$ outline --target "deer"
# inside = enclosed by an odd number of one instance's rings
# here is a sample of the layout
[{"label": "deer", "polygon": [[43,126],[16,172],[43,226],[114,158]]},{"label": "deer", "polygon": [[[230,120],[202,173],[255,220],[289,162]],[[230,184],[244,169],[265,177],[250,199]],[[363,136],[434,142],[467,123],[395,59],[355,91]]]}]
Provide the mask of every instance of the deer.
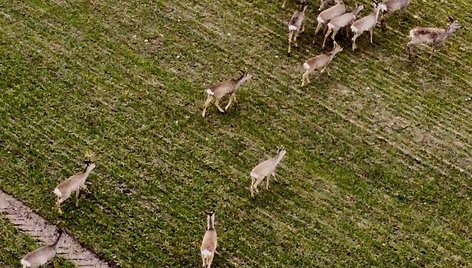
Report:
[{"label": "deer", "polygon": [[214,211],[207,212],[207,228],[205,233],[203,239],[201,246],[201,255],[203,264],[202,266],[206,268],[210,268],[213,260],[213,258],[216,252],[217,244],[217,233],[215,227],[215,215]]},{"label": "deer", "polygon": [[[215,98],[215,105],[221,113],[225,113],[228,109],[233,101],[236,102],[236,92],[239,87],[247,81],[251,79],[252,75],[248,73],[244,72],[239,78],[226,80],[217,84],[216,84],[205,90],[207,94],[207,98],[204,104],[204,109],[202,113],[202,117],[205,117],[207,108]],[[230,99],[224,110],[220,107],[219,103],[221,98],[230,93]]]},{"label": "deer", "polygon": [[335,42],[335,37],[340,29],[352,23],[356,18],[358,14],[364,7],[363,5],[358,5],[352,12],[344,14],[333,19],[327,24],[328,30],[325,35],[322,47],[323,49],[325,46],[326,40],[329,35],[332,34],[331,37],[334,42]]},{"label": "deer", "polygon": [[316,70],[317,70],[321,69],[320,73],[323,73],[336,55],[338,53],[342,51],[343,49],[339,44],[335,42],[334,47],[332,51],[326,54],[321,54],[311,58],[306,61],[303,65],[305,72],[302,77],[302,88],[305,84],[305,81],[310,84],[309,75],[312,73]]},{"label": "deer", "polygon": [[329,5],[335,4],[335,0],[320,0],[320,6],[318,10],[319,11],[323,11],[321,10],[327,9],[325,8]]},{"label": "deer", "polygon": [[257,194],[259,191],[257,187],[266,177],[266,190],[270,189],[269,188],[269,180],[271,175],[276,181],[276,177],[275,170],[280,162],[284,157],[286,153],[286,149],[282,146],[282,147],[278,149],[277,155],[274,157],[261,162],[251,170],[250,174],[251,180],[251,187],[250,185],[251,196],[254,197],[254,190]]},{"label": "deer", "polygon": [[[299,0],[298,2],[301,4],[309,2],[306,0]],[[282,6],[282,8],[285,8],[286,2],[286,0],[284,0]],[[333,1],[331,0],[321,0],[322,2],[325,1]]]},{"label": "deer", "polygon": [[411,60],[413,50],[413,46],[424,44],[431,44],[432,48],[430,58],[434,55],[435,50],[444,44],[447,39],[456,31],[461,27],[457,20],[450,16],[449,19],[450,23],[446,29],[438,28],[431,28],[417,27],[411,30],[409,33],[410,40],[407,44],[407,50]]},{"label": "deer", "polygon": [[411,2],[411,0],[387,0],[382,3],[386,6],[386,9],[382,18],[380,22],[381,22],[382,29],[385,31],[387,29],[386,22],[387,18],[393,14],[395,12],[399,10],[402,12],[406,9]]},{"label": "deer", "polygon": [[35,268],[46,265],[46,264],[54,258],[56,254],[57,247],[62,236],[63,232],[62,230],[59,230],[59,234],[57,238],[54,243],[46,246],[44,246],[33,251],[24,256],[20,261],[21,265],[25,268]]},{"label": "deer", "polygon": [[[335,0],[336,5],[333,6],[321,12],[317,17],[317,25],[315,31],[315,35],[331,20],[338,16],[342,15],[346,12],[346,8],[343,2],[343,0]],[[315,43],[315,40],[312,42]]]},{"label": "deer", "polygon": [[293,14],[289,22],[288,23],[288,28],[289,32],[288,37],[288,53],[292,52],[291,51],[291,46],[292,42],[296,44],[294,45],[298,47],[297,40],[299,33],[304,31],[305,25],[304,21],[305,19],[305,12],[307,7],[307,3],[304,3],[300,5],[298,10]]},{"label": "deer", "polygon": [[70,197],[73,192],[77,193],[76,194],[76,206],[78,206],[80,190],[83,189],[85,190],[86,188],[85,182],[91,172],[96,166],[90,158],[89,158],[84,161],[85,167],[83,171],[79,172],[74,175],[63,181],[55,188],[53,192],[57,197],[58,199],[56,203],[56,207],[59,213],[59,214],[63,214],[60,205]]},{"label": "deer", "polygon": [[370,32],[370,42],[373,43],[373,32],[378,20],[378,18],[380,11],[384,11],[386,10],[386,6],[382,3],[378,4],[374,3],[373,6],[374,8],[372,13],[362,18],[357,20],[351,25],[351,29],[354,34],[352,38],[352,48],[353,52],[357,47],[356,44],[356,40],[363,32],[368,31]]}]

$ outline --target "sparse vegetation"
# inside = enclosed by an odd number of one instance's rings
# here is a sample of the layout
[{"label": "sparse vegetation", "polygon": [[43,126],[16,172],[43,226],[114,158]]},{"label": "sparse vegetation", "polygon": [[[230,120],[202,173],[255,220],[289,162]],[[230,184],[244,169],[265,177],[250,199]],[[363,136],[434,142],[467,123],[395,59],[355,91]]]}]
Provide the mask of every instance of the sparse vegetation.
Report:
[{"label": "sparse vegetation", "polygon": [[[280,2],[227,0],[223,1],[11,1],[3,1],[0,11],[0,90],[0,187],[19,198],[52,223],[61,218],[65,227],[87,246],[125,267],[196,267],[201,265],[200,244],[205,227],[201,213],[214,207],[217,212],[218,252],[211,267],[319,267],[324,266],[363,267],[471,267],[472,128],[471,113],[472,63],[472,30],[457,31],[430,62],[428,53],[416,53],[417,59],[409,62],[405,47],[409,30],[417,26],[446,24],[451,14],[466,28],[472,23],[470,0],[412,2],[404,13],[388,18],[389,32],[376,31],[374,44],[370,46],[367,34],[358,38],[356,52],[339,53],[331,67],[331,76],[312,77],[309,86],[300,89],[301,63],[310,55],[320,54],[323,35],[314,35],[318,5],[312,0],[306,11],[307,22],[305,32],[299,36],[297,47],[287,56],[287,22],[297,5],[291,0],[283,10]],[[206,118],[201,117],[205,88],[224,77],[233,77],[235,70],[251,70],[253,78],[238,95],[240,101],[224,114],[213,112]],[[52,192],[59,182],[78,171],[83,153],[90,148],[96,153],[96,168],[87,180],[90,193],[84,193],[77,208],[71,201],[62,204],[63,216],[51,210],[55,202]],[[274,144],[283,144],[289,152],[277,170],[278,182],[252,199],[248,190],[248,173],[258,160],[274,151]],[[4,256],[2,245],[0,257],[7,267],[18,267],[20,257],[36,246],[12,243],[30,240],[16,233],[0,240],[8,246]],[[341,47],[350,47],[350,40],[339,32],[336,38]],[[346,6],[371,5],[366,1],[345,1]],[[14,232],[10,225],[6,234]]]}]

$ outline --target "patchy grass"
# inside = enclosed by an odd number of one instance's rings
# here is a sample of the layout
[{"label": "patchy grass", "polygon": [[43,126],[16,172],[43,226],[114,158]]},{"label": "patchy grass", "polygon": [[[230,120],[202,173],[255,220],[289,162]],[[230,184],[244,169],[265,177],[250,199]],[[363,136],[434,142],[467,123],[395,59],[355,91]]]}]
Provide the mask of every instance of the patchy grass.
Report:
[{"label": "patchy grass", "polygon": [[[389,20],[389,33],[376,29],[372,46],[364,35],[358,39],[359,50],[353,53],[347,47],[332,63],[330,76],[312,77],[310,85],[300,89],[302,61],[320,52],[321,35],[316,37],[317,46],[311,46],[316,5],[308,9],[309,25],[292,57],[286,55],[286,22],[295,6],[282,10],[279,2],[226,0],[211,2],[185,1],[74,1],[12,1],[3,4],[0,16],[0,56],[1,60],[0,135],[0,187],[13,194],[51,221],[61,218],[80,241],[125,267],[188,267],[200,264],[199,246],[205,227],[205,210],[215,207],[219,240],[219,253],[214,262],[216,267],[289,267],[350,266],[400,267],[409,266],[471,266],[471,153],[472,129],[470,105],[472,73],[472,32],[461,29],[431,61],[426,50],[417,50],[418,58],[409,63],[405,52],[408,30],[417,25],[446,25],[447,16],[452,14],[466,26],[471,24],[469,1],[463,0],[442,4],[431,1],[415,1],[405,15]],[[83,196],[77,208],[71,200],[65,203],[63,217],[50,209],[55,202],[52,191],[57,183],[80,169],[81,158],[87,149],[97,154],[97,166],[89,180],[90,193]],[[254,73],[254,79],[241,88],[238,101],[227,114],[221,115],[212,106],[206,119],[200,118],[205,86],[237,74],[242,68]],[[278,145],[284,145],[289,150],[278,172],[280,180],[254,199],[249,194],[249,170],[263,158],[274,154]]]}]

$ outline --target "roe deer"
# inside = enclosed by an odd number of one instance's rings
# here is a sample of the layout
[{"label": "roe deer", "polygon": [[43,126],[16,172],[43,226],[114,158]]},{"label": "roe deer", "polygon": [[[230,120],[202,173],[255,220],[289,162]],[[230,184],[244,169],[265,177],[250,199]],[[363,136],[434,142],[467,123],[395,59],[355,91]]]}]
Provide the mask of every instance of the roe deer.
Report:
[{"label": "roe deer", "polygon": [[215,219],[215,215],[214,211],[211,211],[207,213],[207,228],[205,233],[203,239],[201,246],[201,255],[203,264],[202,266],[206,268],[210,268],[212,263],[213,258],[216,252],[217,244],[217,235],[216,230],[214,225]]},{"label": "roe deer", "polygon": [[298,10],[293,14],[289,22],[288,23],[288,28],[289,32],[288,39],[289,44],[288,45],[288,53],[292,52],[291,51],[291,46],[292,42],[295,43],[295,46],[299,46],[297,44],[297,39],[300,32],[300,31],[304,31],[305,24],[304,19],[305,21],[305,13],[307,6],[306,2],[305,4],[300,5]]},{"label": "roe deer", "polygon": [[53,193],[57,196],[58,200],[56,203],[56,207],[61,215],[62,211],[60,207],[61,203],[62,203],[70,197],[73,192],[77,193],[76,194],[76,207],[78,204],[79,198],[79,194],[81,189],[86,189],[85,182],[91,172],[96,166],[90,158],[84,161],[85,165],[86,165],[83,171],[76,174],[70,177],[62,182],[54,189]]},{"label": "roe deer", "polygon": [[406,8],[407,8],[411,1],[412,0],[388,0],[383,2],[383,3],[386,7],[386,8],[385,12],[380,21],[381,23],[382,28],[385,32],[387,26],[386,25],[386,21],[388,17],[389,17],[395,12],[401,9],[403,13]]},{"label": "roe deer", "polygon": [[309,75],[312,73],[316,70],[317,70],[321,69],[320,73],[323,73],[331,62],[337,53],[341,52],[343,49],[339,44],[335,42],[333,50],[327,54],[321,54],[309,59],[303,64],[303,68],[305,69],[305,72],[302,77],[302,86],[305,86],[305,81],[310,84]]},{"label": "roe deer", "polygon": [[[343,15],[346,11],[345,4],[344,6],[343,0],[335,0],[336,3],[337,4],[321,12],[317,17],[317,25],[315,31],[315,35],[331,20],[338,16]],[[314,39],[313,44],[315,41]]]},{"label": "roe deer", "polygon": [[378,20],[378,18],[380,11],[385,11],[386,7],[383,3],[377,4],[374,3],[373,6],[374,7],[373,12],[369,15],[360,19],[356,20],[351,26],[351,31],[355,34],[352,39],[353,45],[352,43],[352,48],[353,52],[357,47],[356,44],[356,40],[363,32],[368,31],[370,32],[370,42],[373,43],[373,32]]},{"label": "roe deer", "polygon": [[278,151],[276,156],[267,160],[263,161],[253,168],[250,173],[251,179],[252,180],[250,189],[251,191],[251,196],[254,197],[254,191],[259,192],[257,188],[260,183],[266,178],[266,189],[269,189],[269,180],[270,176],[273,176],[275,180],[275,170],[280,161],[285,157],[286,151],[283,145]]},{"label": "roe deer", "polygon": [[413,47],[414,46],[422,44],[431,44],[432,48],[430,58],[432,57],[436,49],[444,44],[444,43],[455,31],[461,27],[459,23],[454,18],[450,17],[449,18],[451,22],[446,29],[438,28],[429,28],[417,27],[413,29],[409,32],[409,36],[411,40],[407,43],[407,48],[410,60],[411,59]]},{"label": "roe deer", "polygon": [[356,18],[359,12],[364,8],[363,5],[360,5],[355,8],[352,12],[344,14],[333,19],[328,23],[328,30],[325,35],[322,47],[323,48],[325,47],[325,43],[328,36],[332,33],[331,37],[334,42],[335,42],[335,37],[338,31],[342,28],[352,23]]},{"label": "roe deer", "polygon": [[[207,98],[204,104],[204,109],[201,117],[205,117],[206,111],[210,104],[215,98],[215,105],[220,112],[224,113],[230,106],[233,101],[236,101],[236,96],[235,94],[237,90],[243,83],[252,78],[252,74],[244,73],[237,79],[229,79],[212,86],[205,90],[207,94]],[[220,107],[219,102],[226,94],[230,94],[230,99],[224,110]]]},{"label": "roe deer", "polygon": [[63,232],[62,230],[59,230],[59,234],[57,238],[53,244],[41,247],[29,253],[21,259],[20,263],[23,265],[23,268],[35,268],[46,265],[47,263],[53,259],[56,254],[56,252],[57,246],[62,236]]}]

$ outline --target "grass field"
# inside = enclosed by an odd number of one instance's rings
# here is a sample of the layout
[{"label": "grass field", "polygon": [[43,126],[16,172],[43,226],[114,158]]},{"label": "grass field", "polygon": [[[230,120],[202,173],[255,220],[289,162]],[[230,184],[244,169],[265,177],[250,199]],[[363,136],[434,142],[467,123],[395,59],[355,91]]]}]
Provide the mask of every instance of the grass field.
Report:
[{"label": "grass field", "polygon": [[[444,2],[415,0],[404,15],[390,19],[388,33],[376,28],[373,45],[368,44],[367,34],[358,39],[359,50],[351,53],[348,42],[340,42],[346,49],[331,63],[331,76],[311,76],[312,83],[301,88],[301,65],[305,59],[321,52],[322,35],[316,37],[316,46],[311,46],[318,3],[309,6],[307,31],[300,36],[300,46],[287,56],[286,23],[295,7],[292,3],[284,10],[279,1],[234,0],[214,1],[21,1],[13,0],[0,3],[0,131],[0,187],[23,201],[52,223],[61,218],[66,228],[85,244],[123,267],[194,267],[201,264],[199,248],[206,224],[205,210],[215,208],[219,245],[214,267],[472,267],[472,202],[472,120],[472,61],[471,2],[466,0]],[[419,57],[410,63],[405,52],[408,30],[415,26],[446,26],[448,15],[453,15],[464,25],[430,61],[428,49],[416,50]],[[82,158],[86,150],[93,150],[97,157],[97,167],[89,178],[90,193],[83,195],[77,208],[72,200],[65,203],[62,216],[51,210],[55,201],[52,191],[59,182],[81,169]],[[237,103],[223,116],[212,106],[206,118],[201,117],[205,87],[238,74],[244,68],[255,77],[241,88]],[[249,192],[249,170],[261,160],[274,154],[281,144],[289,151],[278,170],[278,182],[271,183],[271,189],[252,199]],[[16,266],[27,245],[17,245],[6,250],[5,266]],[[12,244],[16,241],[8,237],[1,242]],[[370,9],[370,2],[362,1],[366,6],[365,15]],[[7,224],[7,233],[14,232]]]}]

